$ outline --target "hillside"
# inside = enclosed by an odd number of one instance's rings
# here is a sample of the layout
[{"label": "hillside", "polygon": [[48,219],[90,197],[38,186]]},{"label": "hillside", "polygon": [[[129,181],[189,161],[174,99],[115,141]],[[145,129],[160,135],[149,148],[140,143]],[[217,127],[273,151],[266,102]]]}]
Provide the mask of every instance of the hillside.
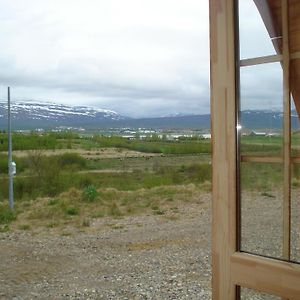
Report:
[{"label": "hillside", "polygon": [[[77,128],[81,127],[86,129],[131,127],[132,128],[176,129],[191,128],[189,129],[210,128],[210,114],[187,115],[175,114],[175,115],[151,118],[130,118],[119,114],[115,111],[84,106],[69,106],[60,104],[41,102],[28,102],[17,102],[12,104],[12,126],[14,130],[23,129],[34,129],[39,128],[48,129],[55,128],[62,126]],[[243,128],[254,129],[267,128],[274,129],[278,129],[282,128],[283,116],[281,112],[262,110],[246,110],[241,113],[241,123]],[[2,102],[0,105],[0,128],[6,129],[7,124],[7,104]],[[299,128],[298,116],[293,111],[291,121],[293,128]]]}]

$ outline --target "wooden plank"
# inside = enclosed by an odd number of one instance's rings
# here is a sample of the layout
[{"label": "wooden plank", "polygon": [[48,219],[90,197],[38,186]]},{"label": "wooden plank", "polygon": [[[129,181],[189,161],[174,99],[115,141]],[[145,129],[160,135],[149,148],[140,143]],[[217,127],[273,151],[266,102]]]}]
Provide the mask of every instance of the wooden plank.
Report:
[{"label": "wooden plank", "polygon": [[236,112],[235,89],[235,53],[234,30],[234,0],[210,0],[210,43],[211,65],[211,106],[212,128],[212,167],[213,171],[212,180],[212,278],[212,300],[232,300],[236,299],[236,288],[232,283],[230,269],[230,257],[237,250],[236,231],[236,207],[235,203],[236,197]]},{"label": "wooden plank", "polygon": [[246,59],[240,60],[240,67],[243,67],[256,65],[269,63],[280,62],[282,59],[282,55],[269,55],[271,56],[255,57],[257,58]]},{"label": "wooden plank", "polygon": [[291,145],[291,123],[290,118],[291,112],[289,75],[290,71],[289,38],[288,9],[288,0],[281,0],[282,8],[282,22],[283,44],[282,53],[283,59],[282,63],[283,71],[283,118],[283,173],[284,178],[283,183],[284,184],[283,189],[283,258],[290,260],[290,251],[291,229],[291,157],[290,159],[291,151],[290,153]]},{"label": "wooden plank", "polygon": [[300,59],[300,52],[293,52],[295,53],[291,53],[290,56],[291,60],[298,59]]},{"label": "wooden plank", "polygon": [[[282,156],[276,156],[272,157],[262,156],[242,155],[241,157],[241,161],[243,162],[247,162],[266,163],[283,163],[283,159]],[[300,162],[300,157],[290,157],[291,163],[294,164],[299,164]]]},{"label": "wooden plank", "polygon": [[[282,163],[283,161],[283,160],[282,156],[276,156],[272,157],[262,156],[242,155],[241,157],[241,161],[244,162],[249,162],[268,163]],[[295,164],[299,164],[300,162],[300,157],[290,157],[291,163]]]},{"label": "wooden plank", "polygon": [[254,1],[263,20],[272,42],[275,49],[278,54],[281,54],[282,50],[282,31],[281,8],[281,0],[269,0],[265,1],[259,0],[254,0]]},{"label": "wooden plank", "polygon": [[243,287],[254,289],[265,293],[272,294],[292,300],[299,300],[300,290],[300,286],[299,282],[300,278],[300,265],[257,256],[244,253],[236,253],[231,258],[231,268],[233,284],[239,285]]},{"label": "wooden plank", "polygon": [[275,157],[267,156],[258,156],[242,155],[241,157],[241,161],[244,162],[251,162],[268,163],[282,163],[283,161],[283,160],[282,156],[273,156]]}]

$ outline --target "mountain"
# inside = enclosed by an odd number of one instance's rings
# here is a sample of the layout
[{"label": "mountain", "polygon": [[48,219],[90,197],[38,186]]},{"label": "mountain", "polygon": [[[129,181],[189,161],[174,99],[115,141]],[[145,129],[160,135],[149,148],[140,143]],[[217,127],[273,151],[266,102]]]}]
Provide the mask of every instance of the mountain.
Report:
[{"label": "mountain", "polygon": [[[283,114],[282,112],[267,110],[246,110],[241,112],[240,119],[242,127],[250,129],[282,129],[283,125]],[[298,115],[297,115],[296,111],[292,111],[291,116],[291,127],[295,129],[300,128],[299,119]]]},{"label": "mountain", "polygon": [[[60,126],[73,126],[77,127],[96,126],[99,124],[105,124],[122,120],[126,118],[113,111],[83,106],[69,106],[60,104],[50,103],[31,102],[15,102],[11,104],[12,128],[17,129],[51,128],[53,128]],[[4,129],[7,125],[7,103],[0,103],[0,127]]]},{"label": "mountain", "polygon": [[210,117],[209,113],[204,115],[194,115],[174,116],[162,117],[150,118],[132,119],[122,120],[118,122],[120,125],[119,127],[143,128],[164,129],[191,129],[210,128]]},{"label": "mountain", "polygon": [[[40,128],[47,129],[56,128],[61,126],[77,128],[81,127],[86,129],[107,128],[119,128],[128,127],[132,128],[175,129],[193,129],[210,128],[210,114],[196,115],[186,115],[178,114],[152,118],[144,118],[136,119],[122,116],[114,111],[83,106],[69,106],[60,104],[40,102],[34,102],[28,101],[26,102],[14,102],[12,105],[12,127],[14,130],[23,129],[33,129]],[[283,121],[283,114],[280,112],[264,110],[246,110],[241,112],[241,124],[243,128],[254,129],[281,129]],[[7,129],[7,103],[0,103],[0,129]],[[291,124],[293,128],[300,128],[297,114],[293,110],[291,120]]]},{"label": "mountain", "polygon": [[[123,116],[113,111],[83,106],[70,106],[52,103],[27,101],[28,102],[14,102],[11,104],[12,126],[13,130],[26,129],[33,129],[40,128],[47,129],[56,128],[61,126],[77,128],[81,127],[86,129],[105,128],[110,128],[131,127],[136,128],[140,127],[145,128],[189,128],[193,129],[200,128],[210,128],[210,115],[194,115],[188,116],[180,114],[154,118],[147,118],[135,119]],[[7,126],[7,103],[0,103],[0,129],[5,129]]]}]

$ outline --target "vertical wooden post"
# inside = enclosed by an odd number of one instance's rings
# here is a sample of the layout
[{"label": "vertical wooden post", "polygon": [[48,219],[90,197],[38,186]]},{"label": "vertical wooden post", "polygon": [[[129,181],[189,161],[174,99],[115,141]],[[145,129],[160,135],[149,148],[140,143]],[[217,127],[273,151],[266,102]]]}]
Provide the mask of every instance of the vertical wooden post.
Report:
[{"label": "vertical wooden post", "polygon": [[283,42],[282,53],[283,59],[282,63],[283,71],[283,110],[284,114],[283,135],[283,166],[284,170],[283,205],[283,258],[289,260],[290,258],[290,246],[291,224],[291,155],[290,151],[291,147],[291,126],[290,117],[291,113],[290,102],[290,86],[289,82],[290,64],[289,38],[288,21],[288,0],[281,0],[282,8],[282,28]]},{"label": "vertical wooden post", "polygon": [[213,300],[232,300],[236,299],[236,288],[231,279],[230,260],[231,255],[237,250],[236,223],[236,106],[235,83],[235,65],[234,0],[210,0],[210,41],[211,63],[211,106],[212,128],[212,159],[213,175],[212,182],[213,186],[212,219],[212,276]]}]

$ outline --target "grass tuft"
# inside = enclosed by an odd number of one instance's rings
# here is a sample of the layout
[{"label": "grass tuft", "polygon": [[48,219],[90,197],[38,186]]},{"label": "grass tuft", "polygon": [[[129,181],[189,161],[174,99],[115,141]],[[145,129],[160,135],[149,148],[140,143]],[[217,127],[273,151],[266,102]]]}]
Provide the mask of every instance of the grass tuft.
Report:
[{"label": "grass tuft", "polygon": [[89,186],[85,187],[82,193],[82,197],[84,201],[90,202],[94,202],[97,198],[98,197],[98,193],[95,186],[93,185],[87,185]]},{"label": "grass tuft", "polygon": [[66,214],[72,216],[78,215],[79,213],[79,209],[76,207],[67,207],[65,210]]},{"label": "grass tuft", "polygon": [[1,207],[0,205],[0,224],[8,224],[15,220],[16,220],[16,213],[12,211],[6,206],[2,205]]}]

